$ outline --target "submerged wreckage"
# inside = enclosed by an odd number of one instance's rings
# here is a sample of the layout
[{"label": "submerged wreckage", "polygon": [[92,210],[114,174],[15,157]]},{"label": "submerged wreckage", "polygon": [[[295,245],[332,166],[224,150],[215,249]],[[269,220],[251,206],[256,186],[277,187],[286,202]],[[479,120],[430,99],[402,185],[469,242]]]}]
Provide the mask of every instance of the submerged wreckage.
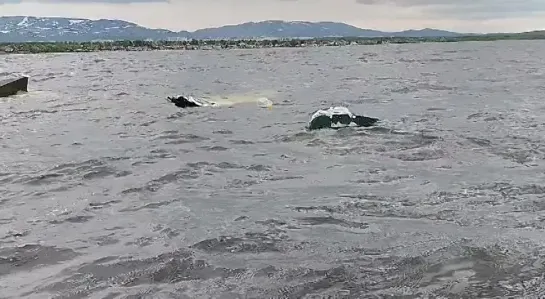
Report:
[{"label": "submerged wreckage", "polygon": [[262,97],[243,95],[235,95],[224,97],[215,97],[209,98],[188,96],[184,95],[178,95],[180,96],[168,97],[167,96],[167,100],[171,102],[176,106],[180,108],[203,107],[231,106],[235,104],[250,103],[255,103],[264,108],[271,108],[273,103],[266,97]]},{"label": "submerged wreckage", "polygon": [[321,109],[317,111],[312,115],[307,127],[308,130],[316,130],[326,128],[335,128],[346,127],[352,125],[360,127],[370,127],[376,124],[380,120],[377,118],[369,117],[357,115],[353,114],[348,108],[344,107],[331,107],[327,109]]},{"label": "submerged wreckage", "polygon": [[28,83],[29,77],[25,76],[19,76],[21,77],[16,77],[8,78],[0,80],[0,98],[2,97],[6,97],[14,95],[21,91],[26,92],[28,91]]},{"label": "submerged wreckage", "polygon": [[197,107],[216,106],[216,103],[201,98],[197,98],[190,96],[186,96],[180,95],[182,96],[167,97],[167,100],[171,102],[176,106],[180,108]]},{"label": "submerged wreckage", "polygon": [[[351,112],[347,107],[331,107],[327,109],[321,109],[314,112],[306,128],[309,130],[316,130],[326,128],[336,128],[352,126],[363,127],[370,127],[376,124],[379,120],[378,118],[356,115]],[[221,98],[216,101],[208,99],[181,95],[182,96],[168,97],[166,99],[176,106],[181,108],[200,107],[230,106],[232,104],[246,102],[256,102],[260,105],[258,106],[272,108],[272,102],[268,99],[264,97],[258,98],[252,98],[243,100],[239,98],[230,98]]]}]

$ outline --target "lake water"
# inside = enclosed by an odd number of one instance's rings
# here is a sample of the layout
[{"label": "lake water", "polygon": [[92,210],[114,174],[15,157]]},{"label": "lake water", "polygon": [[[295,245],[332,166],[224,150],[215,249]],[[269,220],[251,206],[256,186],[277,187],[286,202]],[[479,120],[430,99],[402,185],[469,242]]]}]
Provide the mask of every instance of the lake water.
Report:
[{"label": "lake water", "polygon": [[[31,75],[29,93],[0,100],[0,298],[448,298],[539,298],[545,294],[545,84],[545,43],[541,41],[505,41],[257,50],[207,51],[121,52],[0,56],[0,72],[21,72]],[[231,108],[179,109],[164,99],[175,94],[216,95],[274,90],[272,110],[245,103]],[[344,104],[354,112],[383,119],[378,127],[305,132],[304,127],[315,109]]]}]

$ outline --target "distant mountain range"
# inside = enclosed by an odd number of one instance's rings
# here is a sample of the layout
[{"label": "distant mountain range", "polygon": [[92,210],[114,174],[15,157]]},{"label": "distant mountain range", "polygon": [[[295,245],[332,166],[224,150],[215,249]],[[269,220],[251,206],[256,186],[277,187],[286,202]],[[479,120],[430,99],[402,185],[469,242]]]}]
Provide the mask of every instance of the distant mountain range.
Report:
[{"label": "distant mountain range", "polygon": [[349,37],[450,37],[464,35],[459,33],[433,29],[409,30],[398,32],[386,32],[359,28],[344,23],[330,22],[300,22],[275,20],[258,22],[250,22],[237,25],[230,25],[214,28],[199,29],[193,32],[185,31],[178,32],[162,29],[150,29],[127,21],[102,19],[98,20],[50,17],[10,16],[0,17],[0,42],[75,41],[114,40],[174,40],[197,39],[234,39],[298,38]]}]

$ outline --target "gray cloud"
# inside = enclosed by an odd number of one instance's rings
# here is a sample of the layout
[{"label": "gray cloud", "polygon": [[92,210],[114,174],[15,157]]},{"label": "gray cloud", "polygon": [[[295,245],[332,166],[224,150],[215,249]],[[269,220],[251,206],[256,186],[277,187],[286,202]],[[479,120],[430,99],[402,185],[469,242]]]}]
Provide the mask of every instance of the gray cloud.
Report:
[{"label": "gray cloud", "polygon": [[420,9],[431,16],[442,17],[450,17],[458,19],[497,19],[530,16],[539,13],[545,12],[545,1],[541,0],[460,0],[456,1],[448,0],[354,0],[358,3],[365,5],[394,5],[400,7],[416,7]]}]

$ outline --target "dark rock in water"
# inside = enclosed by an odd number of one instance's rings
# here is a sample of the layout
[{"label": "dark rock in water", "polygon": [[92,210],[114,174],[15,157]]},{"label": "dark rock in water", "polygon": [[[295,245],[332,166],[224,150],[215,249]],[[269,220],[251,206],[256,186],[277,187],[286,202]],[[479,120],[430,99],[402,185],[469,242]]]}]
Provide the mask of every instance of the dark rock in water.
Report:
[{"label": "dark rock in water", "polygon": [[195,107],[213,106],[215,104],[204,99],[201,99],[190,96],[181,96],[171,97],[167,97],[167,100],[175,104],[175,106],[182,108]]},{"label": "dark rock in water", "polygon": [[11,96],[17,94],[17,92],[22,91],[26,92],[28,91],[27,86],[28,88],[28,80],[29,78],[25,76],[22,77],[6,79],[0,81],[0,97],[6,97]]}]

